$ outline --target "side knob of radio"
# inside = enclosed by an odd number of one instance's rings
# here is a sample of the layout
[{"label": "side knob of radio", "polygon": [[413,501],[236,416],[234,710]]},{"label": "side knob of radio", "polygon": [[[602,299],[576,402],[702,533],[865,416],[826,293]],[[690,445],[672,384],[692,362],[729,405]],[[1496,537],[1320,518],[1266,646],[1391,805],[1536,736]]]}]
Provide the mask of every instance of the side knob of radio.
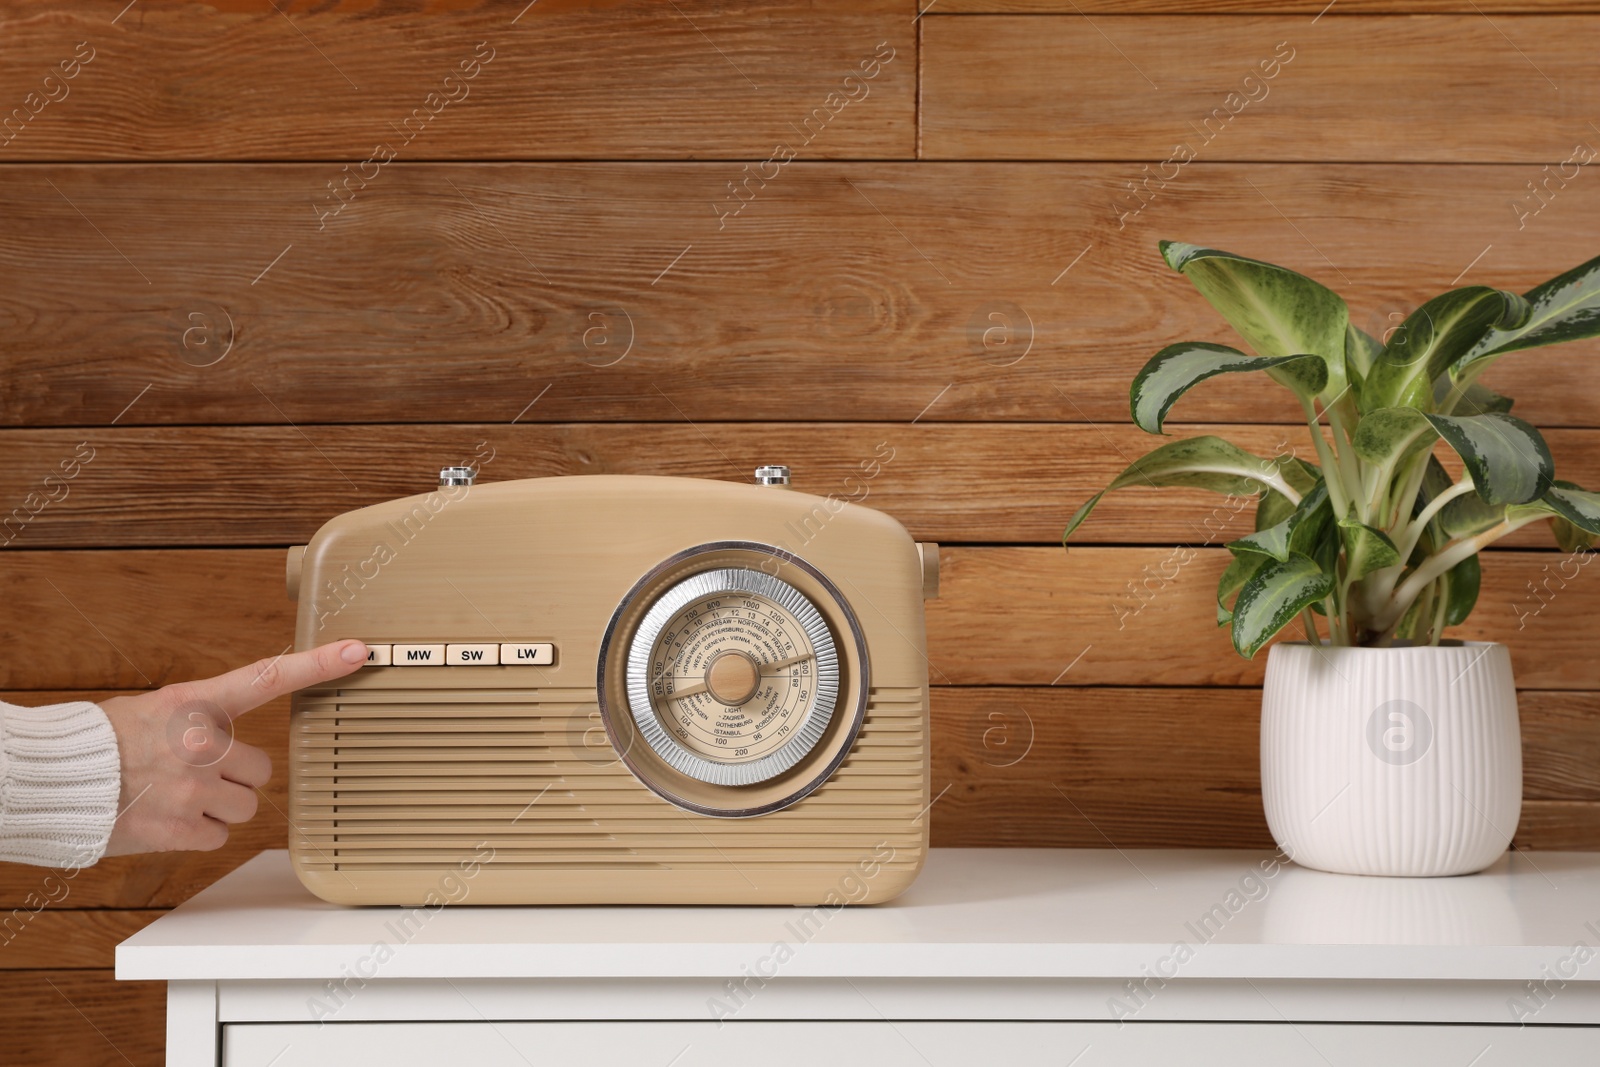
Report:
[{"label": "side knob of radio", "polygon": [[290,546],[287,554],[285,575],[288,598],[292,602],[298,600],[303,559],[307,546]]}]

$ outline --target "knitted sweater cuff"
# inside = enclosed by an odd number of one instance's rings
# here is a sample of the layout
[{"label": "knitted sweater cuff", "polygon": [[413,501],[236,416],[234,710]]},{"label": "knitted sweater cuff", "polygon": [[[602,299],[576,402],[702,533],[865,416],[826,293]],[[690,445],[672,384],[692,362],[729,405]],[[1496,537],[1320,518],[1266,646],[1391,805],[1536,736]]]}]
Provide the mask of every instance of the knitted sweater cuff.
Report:
[{"label": "knitted sweater cuff", "polygon": [[116,735],[105,713],[94,703],[81,701],[28,709],[0,703],[0,860],[73,869],[92,865],[103,856],[116,817],[120,788],[120,767]]}]

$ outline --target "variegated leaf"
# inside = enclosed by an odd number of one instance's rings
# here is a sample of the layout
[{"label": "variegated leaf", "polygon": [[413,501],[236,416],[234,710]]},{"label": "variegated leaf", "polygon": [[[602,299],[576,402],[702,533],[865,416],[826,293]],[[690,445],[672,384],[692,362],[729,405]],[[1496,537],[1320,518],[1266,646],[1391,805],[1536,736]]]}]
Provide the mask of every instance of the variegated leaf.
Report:
[{"label": "variegated leaf", "polygon": [[1386,533],[1351,517],[1347,517],[1338,521],[1343,541],[1347,568],[1347,577],[1352,580],[1359,580],[1374,571],[1389,567],[1399,562],[1398,548]]},{"label": "variegated leaf", "polygon": [[1450,291],[1430,300],[1413,312],[1391,335],[1362,384],[1359,406],[1364,413],[1386,407],[1428,408],[1433,404],[1433,381],[1482,338],[1489,329],[1498,326],[1513,326],[1525,321],[1529,307],[1522,297],[1508,291],[1475,286]]},{"label": "variegated leaf", "polygon": [[[1475,492],[1453,498],[1430,525],[1442,534],[1440,542],[1453,538],[1468,537],[1484,531],[1499,523],[1503,517],[1504,505],[1489,505]],[[1419,511],[1436,497],[1454,484],[1454,480],[1435,456],[1430,455],[1422,489],[1415,510]]]},{"label": "variegated leaf", "polygon": [[1259,530],[1229,543],[1227,547],[1237,555],[1245,553],[1264,555],[1281,562],[1287,560],[1292,552],[1311,556],[1321,530],[1333,518],[1326,486],[1319,483],[1311,493],[1305,496],[1293,512],[1282,521],[1264,530]]},{"label": "variegated leaf", "polygon": [[1554,461],[1542,436],[1533,426],[1509,414],[1493,413],[1469,416],[1426,415],[1428,422],[1461,458],[1474,483],[1477,494],[1488,504],[1524,504],[1538,499],[1550,488],[1554,475]]},{"label": "variegated leaf", "polygon": [[1314,280],[1286,268],[1222,251],[1173,241],[1161,241],[1158,247],[1169,265],[1184,274],[1259,356],[1272,357],[1313,354],[1325,359],[1327,375],[1321,394],[1326,401],[1343,393],[1347,383],[1345,360],[1348,308],[1340,296]]},{"label": "variegated leaf", "polygon": [[1230,623],[1233,617],[1232,606],[1232,599],[1255,572],[1262,566],[1269,562],[1269,557],[1255,553],[1243,553],[1232,559],[1219,581],[1217,596],[1217,623],[1219,627]]},{"label": "variegated leaf", "polygon": [[1550,515],[1554,517],[1553,529],[1559,546],[1569,552],[1588,548],[1600,531],[1600,493],[1584,490],[1572,483],[1563,481],[1554,483],[1541,499],[1525,504],[1513,505],[1505,509],[1505,519],[1512,520],[1529,516]]},{"label": "variegated leaf", "polygon": [[1253,455],[1218,437],[1209,435],[1172,442],[1156,449],[1132,463],[1103,490],[1084,503],[1070,519],[1063,535],[1064,543],[1088,516],[1107,492],[1133,486],[1200,488],[1236,496],[1250,495],[1269,489],[1294,488],[1284,480],[1279,460]]},{"label": "variegated leaf", "polygon": [[1233,372],[1264,371],[1302,397],[1308,399],[1317,395],[1327,384],[1327,364],[1320,356],[1296,355],[1269,357],[1251,356],[1227,346],[1203,342],[1185,342],[1166,347],[1152,357],[1134,379],[1130,392],[1130,404],[1133,421],[1149,433],[1162,433],[1164,419],[1175,402],[1192,387],[1214,376]]},{"label": "variegated leaf", "polygon": [[1493,329],[1478,342],[1462,361],[1463,367],[1513,351],[1592,337],[1600,335],[1600,257],[1596,257],[1528,291],[1524,298],[1532,310],[1524,322],[1514,327]]},{"label": "variegated leaf", "polygon": [[1360,419],[1351,442],[1356,454],[1369,463],[1393,470],[1408,459],[1431,447],[1438,438],[1438,434],[1422,413],[1414,408],[1382,408],[1369,412]]},{"label": "variegated leaf", "polygon": [[1371,367],[1383,348],[1383,344],[1360,328],[1349,323],[1347,330],[1345,353],[1348,374],[1352,385],[1359,389],[1362,381],[1370,371]]},{"label": "variegated leaf", "polygon": [[[1460,393],[1451,410],[1441,413],[1466,415],[1510,412],[1515,400],[1500,395],[1477,382],[1470,382]],[[1448,376],[1442,376],[1434,383],[1435,401],[1442,401],[1451,390],[1452,382]]]},{"label": "variegated leaf", "polygon": [[1305,608],[1330,594],[1335,581],[1317,562],[1306,556],[1292,555],[1286,562],[1269,561],[1256,571],[1243,585],[1234,604],[1232,636],[1234,648],[1249,659]]}]

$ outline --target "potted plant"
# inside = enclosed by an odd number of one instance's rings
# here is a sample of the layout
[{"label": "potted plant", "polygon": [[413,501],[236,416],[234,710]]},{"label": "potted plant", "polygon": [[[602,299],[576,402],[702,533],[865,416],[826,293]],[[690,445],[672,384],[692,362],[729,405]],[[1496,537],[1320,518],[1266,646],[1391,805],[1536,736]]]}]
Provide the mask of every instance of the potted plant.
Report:
[{"label": "potted plant", "polygon": [[[1105,492],[1132,486],[1180,486],[1256,496],[1254,532],[1227,544],[1233,556],[1217,587],[1217,620],[1247,658],[1298,619],[1307,640],[1271,646],[1262,700],[1262,799],[1274,839],[1298,862],[1325,870],[1386,875],[1449,875],[1482,870],[1505,850],[1515,830],[1521,803],[1520,735],[1509,654],[1503,645],[1446,641],[1444,631],[1466,619],[1478,596],[1480,549],[1530,523],[1549,522],[1558,545],[1570,552],[1587,550],[1600,530],[1600,495],[1556,479],[1550,451],[1536,428],[1508,413],[1513,402],[1485,388],[1480,376],[1501,357],[1520,350],[1600,335],[1600,256],[1521,295],[1484,286],[1459,287],[1427,301],[1380,341],[1353,325],[1343,298],[1294,270],[1212,249],[1164,240],[1159,247],[1168,265],[1184,274],[1255,352],[1200,341],[1170,345],[1153,356],[1131,383],[1133,422],[1157,435],[1174,403],[1193,386],[1218,374],[1263,371],[1300,404],[1316,460],[1252,454],[1214,435],[1166,443],[1133,463],[1070,518],[1063,541],[1083,523]],[[1457,455],[1463,474],[1453,478],[1435,453]]]}]

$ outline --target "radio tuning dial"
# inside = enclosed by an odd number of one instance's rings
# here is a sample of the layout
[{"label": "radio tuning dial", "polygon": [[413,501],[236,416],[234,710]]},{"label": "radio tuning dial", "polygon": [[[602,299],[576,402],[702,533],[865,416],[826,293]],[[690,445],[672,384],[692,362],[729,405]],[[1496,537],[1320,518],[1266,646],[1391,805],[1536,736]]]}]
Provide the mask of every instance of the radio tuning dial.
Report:
[{"label": "radio tuning dial", "polygon": [[839,658],[833,637],[817,606],[791,584],[753,568],[728,567],[697,573],[666,590],[645,615],[630,643],[626,675],[629,711],[643,738],[668,764],[701,781],[723,785],[747,785],[767,780],[793,767],[814,749],[830,722],[840,686]]}]

